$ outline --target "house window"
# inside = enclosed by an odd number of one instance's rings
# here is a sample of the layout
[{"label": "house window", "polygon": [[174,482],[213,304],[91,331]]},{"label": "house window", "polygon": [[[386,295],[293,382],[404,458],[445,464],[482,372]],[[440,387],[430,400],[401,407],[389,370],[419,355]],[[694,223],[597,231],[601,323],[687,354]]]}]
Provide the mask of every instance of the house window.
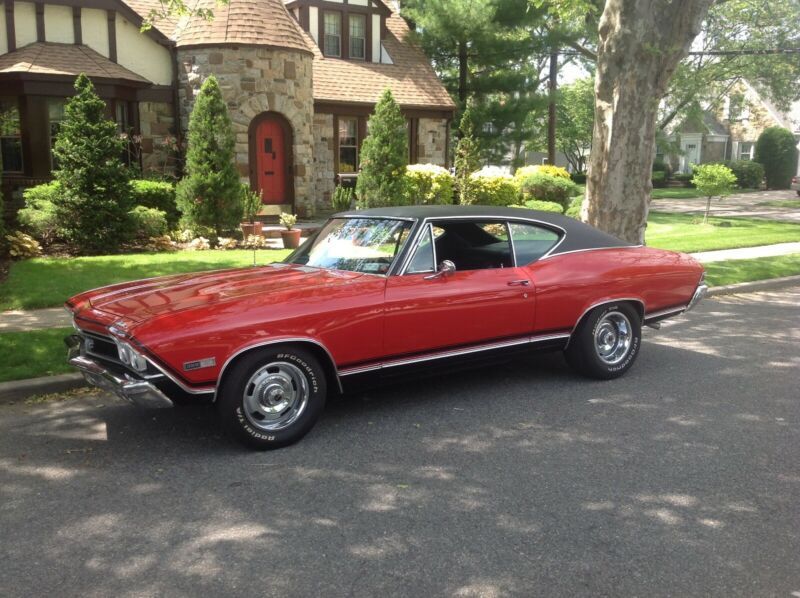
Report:
[{"label": "house window", "polygon": [[51,167],[54,171],[59,167],[53,151],[58,134],[62,123],[64,119],[65,100],[60,98],[51,98],[47,100],[48,114],[49,140],[51,163]]},{"label": "house window", "polygon": [[745,99],[743,94],[736,93],[738,94],[732,94],[729,99],[728,116],[728,121],[734,122],[743,120],[744,116],[744,107]]},{"label": "house window", "polygon": [[366,37],[366,15],[349,15],[349,57],[352,59],[357,59],[361,60],[365,59]]},{"label": "house window", "polygon": [[3,172],[23,172],[20,116],[16,99],[0,99],[0,156]]},{"label": "house window", "polygon": [[341,13],[335,12],[324,12],[324,54],[328,56],[341,57]]},{"label": "house window", "polygon": [[358,161],[358,119],[354,117],[339,117],[338,122],[339,129],[338,133],[339,149],[339,173],[353,173],[357,171]]},{"label": "house window", "polygon": [[741,142],[739,145],[739,160],[753,160],[753,148],[754,144],[751,142]]}]

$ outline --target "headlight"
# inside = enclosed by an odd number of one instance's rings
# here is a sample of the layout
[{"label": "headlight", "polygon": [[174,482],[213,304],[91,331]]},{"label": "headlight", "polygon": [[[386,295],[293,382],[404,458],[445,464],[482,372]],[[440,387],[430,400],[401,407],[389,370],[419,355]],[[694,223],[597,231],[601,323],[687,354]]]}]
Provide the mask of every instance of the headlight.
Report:
[{"label": "headlight", "polygon": [[136,370],[142,372],[147,370],[147,362],[145,358],[137,352],[127,343],[115,338],[115,340],[117,347],[119,360],[124,364],[131,367]]}]

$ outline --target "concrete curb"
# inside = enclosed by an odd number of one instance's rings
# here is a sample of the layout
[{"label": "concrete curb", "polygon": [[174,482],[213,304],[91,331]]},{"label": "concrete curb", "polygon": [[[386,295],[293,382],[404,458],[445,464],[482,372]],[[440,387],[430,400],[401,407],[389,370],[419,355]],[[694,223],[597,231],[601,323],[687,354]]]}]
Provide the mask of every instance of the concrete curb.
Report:
[{"label": "concrete curb", "polygon": [[768,279],[757,281],[747,282],[709,288],[708,296],[731,295],[729,294],[745,293],[783,288],[796,285],[800,285],[800,275],[787,276],[787,277]]},{"label": "concrete curb", "polygon": [[27,398],[31,396],[61,392],[81,387],[87,385],[81,373],[69,373],[60,375],[42,377],[31,379],[11,381],[0,383],[0,400],[6,400],[11,399],[15,400]]}]

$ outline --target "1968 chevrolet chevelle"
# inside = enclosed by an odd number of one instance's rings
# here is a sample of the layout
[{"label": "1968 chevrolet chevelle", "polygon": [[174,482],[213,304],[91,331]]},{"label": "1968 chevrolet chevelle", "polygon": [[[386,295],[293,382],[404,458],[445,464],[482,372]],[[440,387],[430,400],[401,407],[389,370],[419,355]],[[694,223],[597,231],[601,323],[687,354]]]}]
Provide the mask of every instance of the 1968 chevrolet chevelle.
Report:
[{"label": "1968 chevrolet chevelle", "polygon": [[515,208],[428,206],[364,210],[337,214],[283,262],[266,266],[155,278],[105,287],[74,296],[66,305],[73,315],[76,333],[68,338],[70,363],[83,372],[88,381],[140,406],[168,407],[180,401],[215,401],[223,426],[246,446],[259,449],[278,448],[303,438],[319,417],[329,393],[342,392],[368,377],[407,376],[412,368],[452,366],[526,349],[562,350],[572,368],[589,377],[608,379],[619,377],[631,367],[641,347],[641,328],[689,310],[706,292],[703,267],[687,255],[632,245],[564,216]]}]

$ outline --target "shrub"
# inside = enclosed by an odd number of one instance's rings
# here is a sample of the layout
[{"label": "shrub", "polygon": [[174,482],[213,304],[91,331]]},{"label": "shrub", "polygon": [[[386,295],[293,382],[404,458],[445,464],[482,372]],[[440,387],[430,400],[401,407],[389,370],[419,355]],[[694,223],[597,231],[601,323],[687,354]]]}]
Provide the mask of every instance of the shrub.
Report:
[{"label": "shrub", "polygon": [[695,184],[691,181],[693,176],[692,173],[680,173],[673,176],[673,179],[682,183],[683,186],[689,188],[694,188]]},{"label": "shrub", "polygon": [[662,159],[655,159],[652,166],[652,170],[655,174],[655,172],[663,172],[665,173],[669,171],[669,168],[666,162]]},{"label": "shrub", "polygon": [[652,173],[652,186],[655,188],[661,188],[666,187],[667,180],[666,179],[666,173],[663,171],[655,171],[655,169]]},{"label": "shrub", "polygon": [[48,245],[61,236],[58,216],[55,205],[54,198],[60,191],[60,187],[57,181],[28,188],[23,193],[25,206],[18,211],[18,219],[23,230],[31,235],[44,245]]},{"label": "shrub", "polygon": [[476,204],[483,205],[506,206],[512,205],[518,203],[518,194],[516,186],[511,175],[505,174],[483,174],[479,172],[470,176],[469,182],[468,197]]},{"label": "shrub", "polygon": [[407,189],[410,204],[423,204],[427,205],[440,204],[453,204],[454,179],[445,168],[431,164],[414,164],[406,167]]},{"label": "shrub", "polygon": [[583,201],[584,197],[575,197],[571,202],[565,213],[566,216],[576,219],[580,219],[580,214]]},{"label": "shrub", "polygon": [[156,209],[164,212],[168,226],[173,229],[177,224],[180,218],[181,214],[177,206],[175,188],[171,183],[167,182],[142,179],[130,180],[133,205]]},{"label": "shrub", "polygon": [[470,177],[480,167],[478,144],[474,136],[474,126],[471,114],[471,108],[467,107],[461,119],[459,126],[460,136],[456,144],[454,163],[454,186],[457,202],[463,204],[475,203],[475,198],[471,196],[472,188],[470,184]]},{"label": "shrub", "polygon": [[373,114],[369,119],[369,133],[362,143],[360,164],[361,170],[357,182],[356,191],[361,207],[373,207],[397,205],[402,204],[406,199],[404,174],[408,158],[408,140],[406,120],[388,87],[377,103]]},{"label": "shrub", "polygon": [[98,97],[89,78],[82,74],[76,78],[75,86],[76,94],[68,100],[65,109],[65,118],[61,124],[53,152],[58,164],[54,174],[61,191],[52,198],[65,237],[82,253],[97,253],[117,249],[128,235],[128,212],[131,208],[129,174],[121,159],[126,144],[117,133],[117,125],[106,117],[106,103]]},{"label": "shrub", "polygon": [[769,127],[763,131],[756,142],[754,160],[763,165],[767,188],[772,189],[788,189],[791,183],[791,179],[795,175],[798,161],[798,152],[793,134],[787,129],[780,127]]},{"label": "shrub", "polygon": [[238,244],[237,240],[233,238],[219,237],[217,240],[217,247],[222,250],[232,250],[237,248]]},{"label": "shrub", "polygon": [[558,203],[565,209],[568,207],[572,197],[578,194],[580,191],[576,184],[568,177],[556,176],[537,172],[528,176],[521,182],[520,189],[522,196],[524,200],[536,199],[537,200]]},{"label": "shrub", "polygon": [[354,196],[354,190],[350,187],[345,187],[340,185],[335,188],[332,200],[332,206],[337,212],[351,210]]},{"label": "shrub", "polygon": [[187,249],[195,251],[208,250],[210,249],[210,244],[208,239],[204,237],[199,237],[194,239],[187,245]]},{"label": "shrub", "polygon": [[130,223],[135,235],[139,239],[148,239],[165,235],[168,229],[168,225],[165,212],[157,209],[143,206],[137,206],[129,212]]},{"label": "shrub", "polygon": [[567,170],[561,167],[546,164],[544,165],[532,165],[520,167],[515,171],[514,178],[520,188],[526,179],[535,174],[541,174],[571,180],[571,177]]},{"label": "shrub", "polygon": [[297,221],[297,216],[293,214],[287,213],[282,213],[279,217],[279,223],[283,226],[288,230],[292,230]]},{"label": "shrub", "polygon": [[573,182],[579,185],[585,185],[587,178],[587,172],[575,172],[570,175]]},{"label": "shrub", "polygon": [[704,216],[703,223],[707,222],[712,197],[717,196],[721,197],[730,194],[736,182],[736,178],[732,170],[721,164],[706,164],[694,166],[692,181],[695,185],[701,194],[707,197],[707,204]]},{"label": "shrub", "polygon": [[524,207],[530,209],[548,212],[558,213],[560,214],[564,212],[564,208],[558,203],[548,201],[531,200],[524,202]]},{"label": "shrub", "polygon": [[240,186],[241,199],[244,221],[250,223],[254,223],[257,215],[263,204],[261,194],[250,189],[248,184],[242,183]]},{"label": "shrub", "polygon": [[19,231],[5,236],[5,240],[7,243],[9,253],[12,258],[23,259],[34,257],[41,255],[41,248],[38,242],[32,237]]},{"label": "shrub", "polygon": [[205,80],[196,99],[189,121],[188,146],[186,157],[186,177],[179,182],[176,192],[178,206],[187,222],[192,226],[208,227],[214,231],[214,238],[222,236],[223,231],[235,228],[241,220],[243,214],[239,177],[234,164],[235,139],[227,106],[216,78],[212,75]]},{"label": "shrub", "polygon": [[731,169],[736,177],[737,181],[736,183],[738,187],[748,189],[758,189],[764,177],[764,168],[760,163],[750,160],[734,160],[721,163]]}]

